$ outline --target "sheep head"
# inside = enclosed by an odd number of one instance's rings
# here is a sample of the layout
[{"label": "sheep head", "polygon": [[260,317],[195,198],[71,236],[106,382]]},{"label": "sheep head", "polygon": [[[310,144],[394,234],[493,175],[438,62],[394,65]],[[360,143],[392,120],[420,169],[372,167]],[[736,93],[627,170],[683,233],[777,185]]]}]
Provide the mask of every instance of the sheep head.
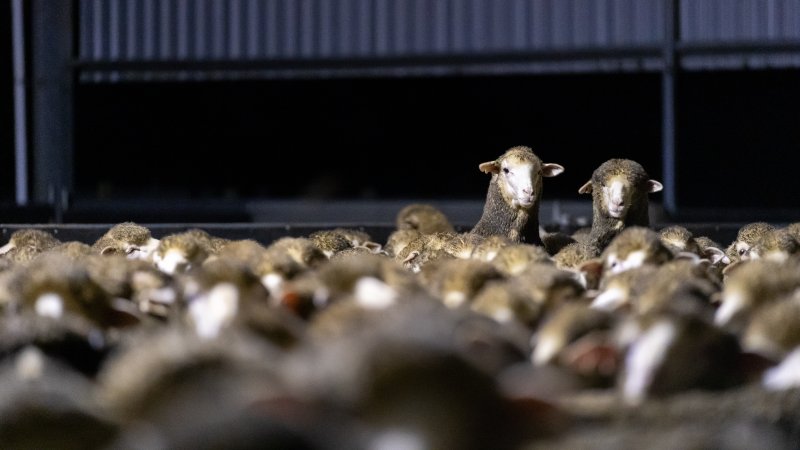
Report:
[{"label": "sheep head", "polygon": [[542,163],[529,147],[517,146],[508,150],[498,159],[480,164],[479,169],[485,173],[492,174],[492,182],[497,184],[506,203],[516,209],[528,209],[532,207],[541,195],[542,187],[542,177],[553,177],[565,171],[562,165],[551,163]]},{"label": "sheep head", "polygon": [[654,179],[650,179],[643,167],[637,162],[626,159],[610,159],[602,164],[594,171],[590,181],[586,182],[579,190],[580,194],[592,194],[595,209],[600,208],[602,213],[612,218],[619,219],[624,219],[633,205],[646,201],[647,194],[663,190],[663,185]]}]

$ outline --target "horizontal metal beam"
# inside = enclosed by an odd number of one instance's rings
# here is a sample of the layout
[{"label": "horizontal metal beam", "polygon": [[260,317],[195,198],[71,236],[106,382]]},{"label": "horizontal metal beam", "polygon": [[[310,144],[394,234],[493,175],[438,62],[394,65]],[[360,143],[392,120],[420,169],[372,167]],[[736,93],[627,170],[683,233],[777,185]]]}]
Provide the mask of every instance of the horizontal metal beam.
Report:
[{"label": "horizontal metal beam", "polygon": [[682,42],[678,41],[675,45],[675,51],[681,56],[721,56],[743,54],[750,54],[767,55],[791,53],[800,54],[800,41],[733,42],[710,42],[706,43],[690,42]]},{"label": "horizontal metal beam", "polygon": [[502,64],[556,62],[658,58],[662,51],[660,46],[644,46],[640,47],[611,48],[557,49],[535,51],[471,54],[437,54],[384,57],[349,58],[267,59],[228,60],[96,60],[78,59],[73,62],[74,69],[78,71],[234,71],[261,70],[320,70],[424,67],[437,66],[443,67]]},{"label": "horizontal metal beam", "polygon": [[[664,47],[652,46],[586,48],[552,49],[532,51],[497,52],[473,54],[433,54],[384,57],[288,58],[279,58],[196,60],[184,59],[156,60],[150,59],[122,60],[107,60],[77,59],[72,61],[72,66],[77,75],[85,73],[105,73],[119,71],[132,73],[143,72],[202,72],[295,71],[350,71],[392,69],[439,68],[452,69],[509,64],[544,63],[561,63],[595,61],[654,60],[663,61]],[[800,54],[800,41],[691,43],[678,41],[674,45],[675,64],[679,66],[681,57],[696,56]]]}]

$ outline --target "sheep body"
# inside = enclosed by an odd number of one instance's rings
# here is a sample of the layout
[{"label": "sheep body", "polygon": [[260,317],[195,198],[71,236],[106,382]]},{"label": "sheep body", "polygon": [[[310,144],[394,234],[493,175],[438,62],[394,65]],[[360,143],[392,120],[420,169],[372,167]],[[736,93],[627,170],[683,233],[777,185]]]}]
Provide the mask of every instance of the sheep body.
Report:
[{"label": "sheep body", "polygon": [[479,170],[492,175],[482,215],[470,233],[482,236],[505,235],[513,242],[521,242],[542,245],[539,229],[538,214],[542,191],[542,177],[553,177],[563,172],[564,168],[560,164],[544,163],[533,152],[531,148],[524,146],[515,146],[508,150],[496,160],[479,164]]},{"label": "sheep body", "polygon": [[593,220],[588,242],[594,250],[595,256],[599,255],[615,236],[625,228],[632,226],[649,227],[649,201],[648,194],[661,191],[664,186],[659,182],[650,178],[644,168],[638,162],[628,159],[614,158],[608,160],[595,169],[590,180],[579,189],[580,194],[593,194]]}]

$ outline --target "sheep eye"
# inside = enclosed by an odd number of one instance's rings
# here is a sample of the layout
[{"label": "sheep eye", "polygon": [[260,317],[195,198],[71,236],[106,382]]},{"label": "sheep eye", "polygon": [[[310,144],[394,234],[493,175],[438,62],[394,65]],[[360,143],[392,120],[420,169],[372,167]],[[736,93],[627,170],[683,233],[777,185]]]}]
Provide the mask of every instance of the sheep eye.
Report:
[{"label": "sheep eye", "polygon": [[126,249],[126,254],[131,254],[135,252],[141,250],[137,247],[130,247]]},{"label": "sheep eye", "polygon": [[746,249],[739,249],[738,253],[740,254],[738,255],[744,255],[746,253]]},{"label": "sheep eye", "polygon": [[507,174],[510,172],[508,168],[503,168],[503,172]]}]

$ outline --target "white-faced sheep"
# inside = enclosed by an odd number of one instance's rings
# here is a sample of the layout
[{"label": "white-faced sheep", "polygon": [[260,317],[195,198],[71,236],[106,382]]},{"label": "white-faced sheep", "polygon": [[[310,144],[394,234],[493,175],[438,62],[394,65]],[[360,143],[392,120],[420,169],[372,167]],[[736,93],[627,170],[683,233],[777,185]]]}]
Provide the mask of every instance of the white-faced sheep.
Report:
[{"label": "white-faced sheep", "polygon": [[726,250],[726,254],[730,259],[732,263],[748,258],[748,254],[751,247],[764,235],[775,230],[774,226],[766,222],[752,222],[746,224],[739,228],[736,239],[730,244]]},{"label": "white-faced sheep", "polygon": [[649,201],[648,194],[663,190],[663,185],[650,177],[639,162],[627,159],[614,158],[606,161],[593,172],[591,179],[578,190],[580,194],[593,194],[593,220],[588,243],[598,256],[602,251],[621,230],[630,226],[638,226],[649,227]]},{"label": "white-faced sheep", "polygon": [[494,161],[485,162],[479,165],[480,170],[492,176],[481,218],[469,232],[481,236],[502,235],[507,236],[511,241],[542,245],[542,241],[539,232],[539,206],[542,194],[542,177],[551,177],[559,175],[565,170],[560,164],[544,163],[533,152],[531,148],[524,146],[514,146]]}]

